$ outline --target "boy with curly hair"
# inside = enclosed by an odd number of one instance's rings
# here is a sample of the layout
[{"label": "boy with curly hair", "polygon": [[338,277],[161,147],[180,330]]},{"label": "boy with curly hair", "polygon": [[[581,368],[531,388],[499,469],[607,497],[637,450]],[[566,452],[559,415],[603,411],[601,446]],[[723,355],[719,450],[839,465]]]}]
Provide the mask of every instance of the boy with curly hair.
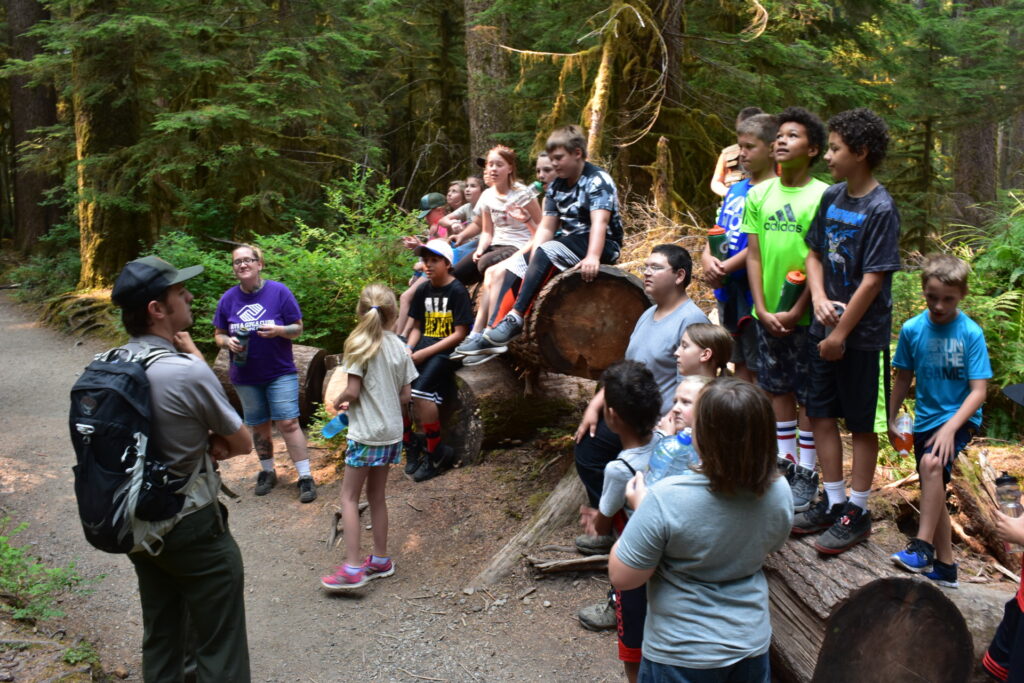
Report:
[{"label": "boy with curly hair", "polygon": [[[820,553],[837,554],[866,539],[871,533],[871,517],[867,504],[877,460],[878,432],[887,430],[887,406],[892,303],[891,288],[892,273],[900,268],[899,242],[900,218],[892,198],[872,173],[885,156],[889,138],[885,122],[872,111],[861,108],[843,112],[830,119],[826,161],[836,183],[826,190],[805,241],[808,247],[806,269],[814,316],[806,349],[810,359],[806,411],[810,418],[821,466],[825,497],[794,520],[794,533],[805,534],[826,530],[813,544]],[[844,418],[853,442],[851,493],[848,500],[842,467],[842,449],[837,418]]]}]

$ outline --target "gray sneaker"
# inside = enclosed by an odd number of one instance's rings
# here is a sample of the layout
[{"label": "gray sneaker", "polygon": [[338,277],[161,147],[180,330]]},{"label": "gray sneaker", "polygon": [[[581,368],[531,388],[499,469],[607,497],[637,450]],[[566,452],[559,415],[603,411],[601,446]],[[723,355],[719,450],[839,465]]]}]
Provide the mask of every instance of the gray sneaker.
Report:
[{"label": "gray sneaker", "polygon": [[[461,361],[464,366],[468,367],[483,364],[498,357],[498,354],[478,354],[480,355],[465,356]],[[501,353],[507,350],[506,345],[501,347],[494,347],[503,350],[497,353]]]},{"label": "gray sneaker", "polygon": [[610,535],[592,536],[588,534],[581,534],[575,538],[575,545],[579,553],[585,555],[594,555],[607,554],[614,543],[614,537]]},{"label": "gray sneaker", "polygon": [[453,361],[458,358],[493,353],[500,353],[508,349],[506,348],[500,351],[494,349],[502,348],[496,346],[488,341],[481,335],[473,339],[465,341],[457,347],[450,357]]},{"label": "gray sneaker", "polygon": [[598,631],[612,629],[617,627],[615,607],[607,600],[581,608],[578,613],[578,618],[582,626],[587,629],[593,631]]},{"label": "gray sneaker", "polygon": [[297,486],[299,490],[299,499],[301,503],[309,503],[314,501],[317,497],[316,487],[313,479],[310,475],[305,477],[300,477],[297,483]]},{"label": "gray sneaker", "polygon": [[817,496],[819,476],[816,471],[797,465],[791,483],[791,487],[794,506],[793,508],[795,512],[801,512],[806,511]]},{"label": "gray sneaker", "polygon": [[494,328],[486,330],[483,334],[484,338],[494,346],[502,346],[506,344],[522,332],[522,323],[515,316],[510,313]]},{"label": "gray sneaker", "polygon": [[277,476],[275,471],[269,471],[261,470],[258,475],[255,490],[255,495],[260,496],[268,494],[277,484]]}]

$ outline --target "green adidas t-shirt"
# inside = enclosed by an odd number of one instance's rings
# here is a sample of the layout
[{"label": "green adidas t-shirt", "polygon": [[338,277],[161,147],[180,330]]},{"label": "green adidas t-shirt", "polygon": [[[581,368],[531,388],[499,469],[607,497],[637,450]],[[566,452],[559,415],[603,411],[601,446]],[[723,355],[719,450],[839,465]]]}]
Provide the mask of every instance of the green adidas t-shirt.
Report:
[{"label": "green adidas t-shirt", "polygon": [[[805,272],[805,262],[808,251],[804,238],[816,213],[822,196],[828,185],[820,180],[814,179],[802,187],[784,187],[777,177],[753,186],[747,196],[742,219],[742,232],[757,236],[761,254],[763,288],[766,308],[775,312],[787,273],[794,270]],[[810,322],[809,307],[798,324],[807,326]]]}]

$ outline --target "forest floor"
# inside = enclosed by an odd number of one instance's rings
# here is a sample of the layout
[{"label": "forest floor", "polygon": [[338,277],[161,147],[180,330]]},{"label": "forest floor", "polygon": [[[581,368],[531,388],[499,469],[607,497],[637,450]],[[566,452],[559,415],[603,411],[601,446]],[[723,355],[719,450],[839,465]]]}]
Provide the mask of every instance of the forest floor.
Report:
[{"label": "forest floor", "polygon": [[[246,603],[253,681],[320,681],[363,679],[379,681],[622,681],[614,632],[594,633],[582,629],[574,616],[580,607],[603,599],[608,584],[604,572],[581,572],[543,577],[521,567],[502,584],[469,594],[462,589],[517,530],[571,464],[568,440],[547,438],[488,453],[483,464],[454,470],[430,482],[414,484],[393,467],[388,491],[391,548],[397,574],[346,596],[329,596],[320,589],[319,578],[342,561],[342,549],[327,547],[338,499],[341,476],[332,457],[324,450],[311,451],[320,495],[312,505],[298,503],[294,473],[280,440],[275,452],[281,483],[265,498],[252,495],[257,465],[253,458],[236,458],[221,465],[225,483],[242,496],[228,503],[232,531],[241,548],[246,568]],[[51,566],[74,562],[80,575],[96,579],[91,594],[65,597],[59,606],[67,615],[30,627],[0,619],[0,681],[140,680],[141,616],[134,573],[127,558],[95,551],[82,538],[74,500],[70,467],[73,461],[66,423],[67,392],[79,372],[103,346],[94,340],[78,340],[37,324],[32,314],[3,295],[0,301],[0,516],[30,525],[13,539]],[[872,541],[889,551],[901,548],[916,492],[913,487],[888,490],[879,505],[893,514],[878,522]],[[1012,583],[986,567],[986,557],[960,553],[961,575],[1014,591]],[[85,663],[65,664],[61,656],[82,639],[94,646],[100,666],[88,671]],[[1024,462],[1019,449],[989,449],[992,466],[1022,473]],[[570,546],[577,529],[569,524],[547,542]],[[542,470],[561,447],[567,456]],[[880,467],[880,483],[899,477]],[[364,531],[364,548],[369,548],[369,531]],[[11,645],[14,640],[46,642]]]}]

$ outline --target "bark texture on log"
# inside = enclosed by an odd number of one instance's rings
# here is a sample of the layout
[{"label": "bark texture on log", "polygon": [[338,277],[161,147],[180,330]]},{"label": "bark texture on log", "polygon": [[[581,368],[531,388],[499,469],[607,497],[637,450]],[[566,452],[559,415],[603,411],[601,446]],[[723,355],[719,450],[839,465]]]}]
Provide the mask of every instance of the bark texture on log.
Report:
[{"label": "bark texture on log", "polygon": [[[322,398],[324,375],[324,359],[326,352],[320,348],[294,344],[293,349],[293,357],[298,370],[300,421],[303,425],[307,424],[315,410],[315,406]],[[216,357],[213,369],[232,404],[241,415],[242,412],[241,403],[235,390],[229,379],[229,352],[225,349],[221,349]]]},{"label": "bark texture on log", "polygon": [[482,448],[525,428],[524,422],[532,426],[537,417],[524,397],[523,383],[501,358],[483,364],[460,368],[455,374],[455,392],[441,407],[442,443],[452,447],[462,464],[475,464],[479,459]]},{"label": "bark texture on log", "polygon": [[909,578],[888,578],[874,581],[852,592],[829,619],[825,638],[813,677],[814,683],[892,683],[900,681],[932,681],[965,682],[969,680],[973,666],[971,635],[958,609],[940,589],[928,582]]},{"label": "bark texture on log", "polygon": [[574,468],[568,471],[534,516],[492,559],[488,566],[471,580],[469,587],[484,587],[501,581],[520,562],[525,551],[545,538],[554,530],[571,521],[578,512],[578,507],[586,501],[586,495],[581,481]]},{"label": "bark texture on log", "polygon": [[1000,563],[1008,568],[1015,569],[1019,567],[1020,560],[1006,552],[1006,547],[996,534],[994,512],[996,508],[995,497],[994,473],[988,464],[985,450],[979,450],[975,458],[969,457],[967,453],[959,453],[957,460],[957,476],[952,477],[950,487],[959,510],[959,521],[968,535],[983,545],[985,550]]},{"label": "bark texture on log", "polygon": [[512,354],[525,365],[537,365],[553,372],[596,380],[609,365],[624,358],[630,335],[639,317],[652,303],[639,279],[612,266],[603,265],[594,281],[586,283],[577,269],[555,275],[542,289],[526,318],[523,335],[513,343]]}]

